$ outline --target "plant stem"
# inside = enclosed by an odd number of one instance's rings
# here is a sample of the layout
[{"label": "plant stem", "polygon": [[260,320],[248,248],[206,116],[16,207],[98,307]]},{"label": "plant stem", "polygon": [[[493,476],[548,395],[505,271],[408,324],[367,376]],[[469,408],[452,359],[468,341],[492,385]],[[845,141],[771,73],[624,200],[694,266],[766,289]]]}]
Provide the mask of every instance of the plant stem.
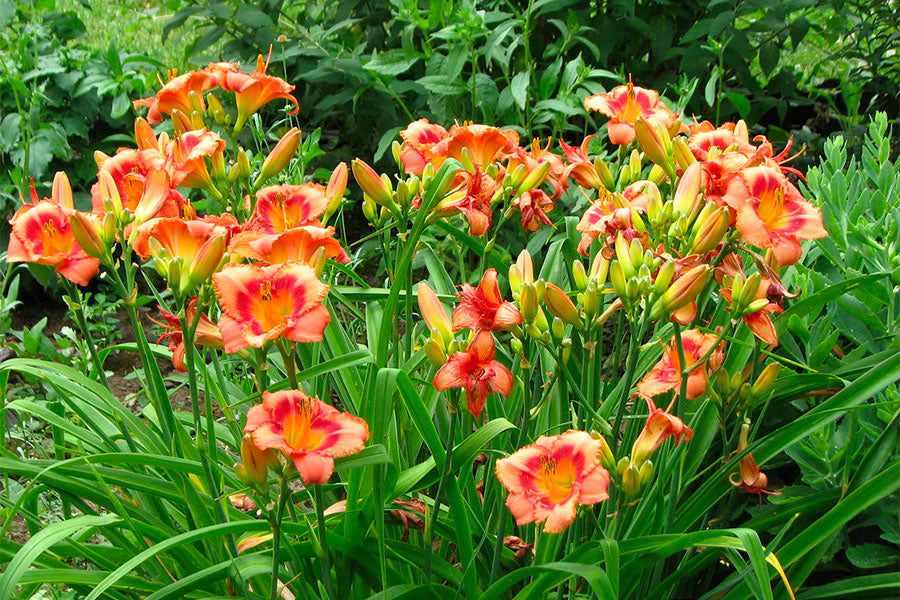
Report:
[{"label": "plant stem", "polygon": [[299,389],[296,373],[296,368],[292,345],[283,338],[279,338],[276,343],[283,360],[286,373],[292,389]]},{"label": "plant stem", "polygon": [[314,485],[315,505],[318,528],[319,542],[322,549],[322,568],[326,592],[329,598],[332,598],[330,555],[327,540],[327,530],[325,522],[324,509],[324,496],[321,485]]},{"label": "plant stem", "polygon": [[280,564],[280,549],[281,525],[286,504],[291,494],[286,481],[282,481],[277,509],[274,519],[270,518],[273,534],[272,568],[271,573],[272,584],[270,596],[270,600],[275,600],[278,596],[278,580]]},{"label": "plant stem", "polygon": [[81,291],[71,282],[68,279],[62,278],[61,279],[72,302],[70,307],[75,315],[77,324],[87,344],[94,368],[98,373],[102,383],[107,389],[111,389],[110,385],[101,361],[94,341],[87,323],[83,308],[84,297]]},{"label": "plant stem", "polygon": [[447,443],[447,451],[444,458],[444,463],[435,498],[431,516],[427,524],[425,537],[426,543],[425,571],[426,575],[426,580],[430,579],[431,573],[434,533],[435,525],[438,518],[444,490],[446,482],[452,471],[452,456],[456,431],[459,418],[458,411],[458,402],[451,400],[450,427]]}]

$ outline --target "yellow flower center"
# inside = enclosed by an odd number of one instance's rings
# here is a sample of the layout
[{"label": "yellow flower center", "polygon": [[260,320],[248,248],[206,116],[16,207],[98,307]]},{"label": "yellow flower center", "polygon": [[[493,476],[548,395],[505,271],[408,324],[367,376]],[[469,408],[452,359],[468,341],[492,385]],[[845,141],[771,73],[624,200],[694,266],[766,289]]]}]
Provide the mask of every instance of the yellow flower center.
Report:
[{"label": "yellow flower center", "polygon": [[322,432],[311,429],[312,413],[311,403],[306,400],[300,400],[296,405],[297,410],[290,411],[283,421],[283,435],[286,442],[290,447],[297,449],[316,450],[322,443],[323,439]]},{"label": "yellow flower center", "polygon": [[572,492],[572,487],[576,477],[574,466],[570,460],[563,461],[549,460],[542,458],[542,471],[537,483],[538,488],[545,493],[547,498],[550,503],[554,504],[562,502],[569,498]]}]

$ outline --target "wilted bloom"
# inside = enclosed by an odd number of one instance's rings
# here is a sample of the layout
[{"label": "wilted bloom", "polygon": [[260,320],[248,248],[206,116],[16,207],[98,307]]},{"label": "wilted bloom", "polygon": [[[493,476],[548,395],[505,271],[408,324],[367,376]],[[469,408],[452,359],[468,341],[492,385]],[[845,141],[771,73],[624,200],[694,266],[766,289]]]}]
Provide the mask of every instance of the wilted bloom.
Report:
[{"label": "wilted bloom", "polygon": [[[742,487],[746,492],[760,495],[764,494],[769,495],[778,495],[781,493],[764,489],[768,484],[768,479],[766,475],[760,471],[752,455],[748,453],[741,457],[739,461],[740,475],[738,480],[734,480],[738,473],[732,473],[729,477],[732,485]],[[750,424],[745,422],[742,426],[737,449],[738,453],[743,452],[748,446],[748,435]]]},{"label": "wilted bloom", "polygon": [[[159,311],[165,323],[155,322],[166,330],[159,336],[158,343],[167,342],[169,349],[172,354],[173,367],[180,372],[186,372],[184,360],[186,350],[179,318],[175,315],[159,306]],[[223,349],[223,342],[220,330],[205,314],[201,313],[195,332],[194,341],[195,345],[219,349]],[[198,298],[194,297],[188,303],[186,310],[186,321],[191,324],[196,318]]]},{"label": "wilted bloom", "polygon": [[331,227],[323,227],[312,225],[301,225],[280,233],[266,234],[251,230],[238,233],[233,237],[229,246],[229,254],[273,264],[294,261],[308,263],[318,248],[323,248],[326,257],[342,263],[348,262],[349,258],[338,240],[334,239],[335,229]]},{"label": "wilted bloom", "polygon": [[596,94],[588,97],[583,101],[586,110],[598,111],[610,118],[607,128],[610,141],[618,145],[627,145],[635,138],[634,126],[639,116],[649,123],[660,123],[668,130],[678,123],[678,115],[667,108],[659,99],[659,95],[655,91],[635,86],[630,82],[625,85],[619,86],[607,93]]},{"label": "wilted bloom", "polygon": [[264,105],[276,99],[283,99],[292,103],[294,107],[288,114],[297,114],[299,107],[297,100],[292,94],[295,87],[280,78],[266,74],[268,64],[260,54],[257,58],[256,70],[251,75],[238,70],[228,63],[213,63],[206,70],[217,84],[224,90],[235,93],[235,98],[237,109],[237,116],[234,131],[240,131],[247,119]]},{"label": "wilted bloom", "polygon": [[447,130],[440,125],[431,123],[426,119],[420,119],[409,124],[406,129],[401,131],[400,135],[404,142],[400,150],[400,159],[407,174],[422,174],[427,164],[432,164],[435,169],[439,168],[445,159],[444,157],[435,155],[432,151],[433,146],[444,139],[448,134]]},{"label": "wilted bloom", "polygon": [[51,200],[45,200],[32,204],[27,204],[18,210],[10,221],[11,229],[6,259],[7,262],[27,262],[51,266],[62,276],[79,285],[85,286],[99,271],[100,260],[86,253],[77,242],[72,232],[70,217],[72,210]]},{"label": "wilted bloom", "polygon": [[481,415],[488,393],[500,393],[507,397],[513,388],[513,376],[509,369],[494,358],[496,353],[494,337],[489,331],[483,330],[476,334],[466,351],[452,354],[435,375],[433,383],[436,390],[440,391],[458,387],[466,389],[467,408],[477,418]]},{"label": "wilted bloom", "polygon": [[251,433],[254,442],[261,450],[276,449],[292,460],[304,484],[311,485],[326,483],[334,470],[334,458],[352,455],[362,450],[369,437],[368,425],[364,420],[347,413],[341,412],[316,398],[307,397],[301,390],[289,390],[275,393],[263,392],[263,403],[249,408],[244,431]]},{"label": "wilted bloom", "polygon": [[437,330],[445,347],[452,341],[453,337],[452,323],[443,305],[437,295],[426,282],[421,282],[417,288],[417,298],[420,313],[429,331]]},{"label": "wilted bloom", "polygon": [[681,383],[681,371],[690,368],[687,383],[687,399],[694,399],[705,393],[708,367],[715,370],[724,358],[723,354],[724,342],[719,344],[705,364],[693,366],[715,346],[718,336],[714,334],[705,334],[696,329],[681,332],[681,336],[686,365],[682,366],[679,359],[677,343],[674,337],[664,349],[663,357],[638,384],[637,391],[646,396],[655,396],[671,390],[679,391]]},{"label": "wilted bloom", "polygon": [[226,352],[232,353],[248,347],[260,348],[268,341],[282,337],[299,342],[314,342],[322,340],[324,330],[330,320],[330,314],[322,304],[330,287],[319,281],[313,268],[297,262],[262,267],[251,265],[230,265],[213,276],[213,286],[223,313],[219,323]]},{"label": "wilted bloom", "polygon": [[314,183],[305,183],[298,185],[285,184],[265,187],[256,192],[257,203],[254,212],[246,228],[266,233],[280,233],[299,226],[309,225],[322,226],[319,217],[326,211],[328,203],[324,187]]},{"label": "wilted bloom", "polygon": [[724,201],[737,212],[736,223],[737,228],[746,242],[760,248],[771,248],[780,265],[785,266],[795,264],[803,253],[798,240],[816,239],[828,236],[822,225],[822,216],[819,209],[803,198],[797,189],[777,170],[770,167],[749,167],[730,180]]},{"label": "wilted bloom", "polygon": [[484,274],[478,286],[474,287],[467,283],[462,284],[459,294],[460,303],[453,311],[453,328],[455,332],[466,327],[474,331],[485,330],[498,330],[507,329],[514,325],[522,323],[522,316],[513,303],[503,300],[498,283],[498,275],[496,269],[487,269]]},{"label": "wilted bloom", "polygon": [[469,222],[469,234],[475,236],[484,235],[490,229],[492,218],[491,201],[498,188],[497,182],[486,174],[476,169],[474,174],[464,170],[458,171],[454,185],[462,188],[442,199],[436,209],[436,214],[443,216],[450,216],[462,213]]},{"label": "wilted bloom", "polygon": [[190,114],[192,110],[189,98],[191,92],[195,93],[200,100],[201,106],[205,111],[201,94],[215,85],[208,73],[201,71],[192,71],[181,75],[172,77],[158,92],[155,96],[134,101],[134,108],[149,107],[147,119],[151,125],[162,121],[162,114],[171,114],[174,109]]},{"label": "wilted bloom", "polygon": [[682,420],[657,407],[650,398],[646,398],[650,412],[644,427],[633,445],[631,457],[632,462],[639,467],[643,463],[657,450],[668,437],[673,436],[676,444],[683,438],[686,442],[692,438],[693,432],[691,428],[686,426]]},{"label": "wilted bloom", "polygon": [[515,199],[513,203],[514,207],[521,212],[521,227],[527,231],[537,231],[541,225],[547,225],[553,227],[552,221],[547,217],[546,213],[553,211],[555,207],[554,203],[542,189],[532,189],[525,192]]},{"label": "wilted bloom", "polygon": [[539,437],[534,444],[521,448],[508,457],[497,461],[496,472],[499,481],[509,492],[506,503],[518,526],[533,522],[545,522],[544,531],[550,533],[561,533],[575,520],[577,505],[591,505],[608,499],[609,472],[600,465],[602,441],[583,431],[570,430],[560,435]]}]

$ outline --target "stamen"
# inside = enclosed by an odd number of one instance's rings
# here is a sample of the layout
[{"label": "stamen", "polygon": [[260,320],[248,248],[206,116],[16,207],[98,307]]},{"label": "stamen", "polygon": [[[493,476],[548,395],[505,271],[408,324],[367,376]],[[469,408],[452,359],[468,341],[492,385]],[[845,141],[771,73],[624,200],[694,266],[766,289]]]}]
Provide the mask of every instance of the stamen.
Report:
[{"label": "stamen", "polygon": [[272,281],[267,279],[262,282],[260,286],[260,296],[263,301],[270,301],[272,298]]}]

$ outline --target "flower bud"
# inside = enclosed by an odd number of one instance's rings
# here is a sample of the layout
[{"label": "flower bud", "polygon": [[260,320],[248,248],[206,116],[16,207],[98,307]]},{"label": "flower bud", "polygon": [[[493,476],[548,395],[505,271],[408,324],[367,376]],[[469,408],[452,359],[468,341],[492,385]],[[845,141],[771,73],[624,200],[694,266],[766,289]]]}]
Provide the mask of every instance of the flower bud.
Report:
[{"label": "flower bud", "polygon": [[626,280],[623,268],[620,262],[616,261],[611,264],[609,270],[609,278],[615,292],[622,300],[627,299],[626,290]]},{"label": "flower bud", "polygon": [[780,373],[781,369],[780,363],[771,363],[766,366],[752,385],[750,394],[753,399],[759,400],[767,396],[773,388]]},{"label": "flower bud", "polygon": [[461,150],[459,157],[459,161],[467,171],[471,173],[475,173],[476,169],[468,147],[464,146]]},{"label": "flower bud", "polygon": [[188,104],[192,112],[205,113],[205,108],[204,103],[202,97],[196,91],[192,90],[188,92]]},{"label": "flower bud", "polygon": [[111,204],[111,209],[106,212],[113,212],[118,218],[123,211],[123,207],[120,195],[117,186],[110,173],[105,170],[101,170],[98,176],[98,187],[101,198],[105,205],[107,201]]},{"label": "flower bud", "polygon": [[220,101],[213,93],[209,93],[206,97],[208,107],[207,112],[217,124],[222,125],[230,124],[230,119]]},{"label": "flower bud", "polygon": [[653,474],[654,469],[651,461],[647,460],[641,466],[639,470],[639,479],[642,486],[648,484]]},{"label": "flower bud", "polygon": [[373,200],[369,197],[365,196],[363,200],[362,207],[362,211],[367,220],[371,223],[374,224],[378,223],[377,206]]},{"label": "flower bud", "polygon": [[746,123],[742,118],[735,124],[734,133],[735,138],[744,142],[749,142],[749,134],[748,127]]},{"label": "flower bud", "polygon": [[742,314],[744,313],[744,307],[746,307],[754,301],[761,283],[761,277],[758,272],[754,272],[745,281],[740,292],[739,308],[734,309]]},{"label": "flower bud", "polygon": [[651,309],[650,319],[657,319],[667,312],[671,312],[683,307],[693,301],[706,285],[711,269],[710,265],[702,264],[694,267],[679,277],[660,297]]},{"label": "flower bud", "polygon": [[108,248],[101,235],[102,224],[98,218],[92,213],[83,213],[78,210],[72,213],[70,221],[72,234],[80,247],[90,256],[102,260],[107,256]]},{"label": "flower bud", "polygon": [[698,217],[698,223],[694,230],[696,230],[690,252],[692,254],[704,254],[716,248],[723,238],[729,227],[730,215],[727,207],[719,207],[710,214],[704,217]]},{"label": "flower bud", "polygon": [[363,192],[373,200],[377,204],[383,206],[393,204],[392,191],[389,185],[384,182],[384,181],[373,168],[359,158],[352,160],[352,171],[357,184],[362,188]]},{"label": "flower bud", "polygon": [[604,188],[610,191],[615,190],[615,180],[612,175],[608,166],[600,157],[596,157],[593,162],[593,165],[600,182]]},{"label": "flower bud", "polygon": [[195,129],[193,122],[191,120],[189,115],[178,109],[173,109],[170,116],[172,121],[173,132],[176,137],[180,136],[184,133]]},{"label": "flower bud", "polygon": [[241,447],[241,463],[235,466],[235,473],[243,483],[250,486],[254,486],[264,484],[268,478],[268,469],[275,453],[273,449],[261,450],[253,440],[251,434],[245,434],[242,440]]},{"label": "flower bud", "polygon": [[685,138],[680,136],[673,139],[672,142],[673,157],[679,169],[683,171],[696,162],[696,159],[690,149]]},{"label": "flower bud", "polygon": [[534,281],[534,288],[537,295],[538,302],[542,302],[544,298],[544,295],[546,287],[546,281],[542,279],[537,279],[539,280]]},{"label": "flower bud", "polygon": [[527,249],[523,249],[517,257],[516,264],[522,282],[533,283],[534,281],[534,271],[532,258]]},{"label": "flower bud", "polygon": [[631,263],[635,269],[639,269],[643,264],[644,253],[643,246],[638,238],[633,238],[629,247],[629,256]]},{"label": "flower bud", "polygon": [[584,294],[583,305],[586,317],[590,321],[597,313],[599,309],[600,294],[596,283],[591,280]]},{"label": "flower bud", "polygon": [[622,474],[622,489],[628,498],[634,498],[638,496],[641,490],[640,472],[633,464],[629,464]]},{"label": "flower bud", "polygon": [[515,195],[518,196],[525,192],[539,187],[545,180],[550,170],[551,165],[549,161],[543,162],[529,173],[521,182]]},{"label": "flower bud", "polygon": [[551,333],[554,339],[561,342],[565,335],[565,325],[563,321],[558,317],[554,317],[551,323]]},{"label": "flower bud", "polygon": [[668,176],[663,168],[658,165],[654,164],[651,168],[647,176],[647,180],[657,185],[659,185],[663,183],[667,180]]},{"label": "flower bud", "polygon": [[134,133],[138,150],[158,149],[158,141],[151,125],[143,117],[139,117],[135,120],[134,127]]},{"label": "flower bud", "polygon": [[670,169],[667,147],[671,145],[668,133],[663,127],[656,127],[654,123],[649,122],[639,116],[634,125],[636,141],[646,157],[652,162],[666,170]]},{"label": "flower bud", "polygon": [[316,277],[321,279],[327,260],[327,253],[324,247],[320,246],[315,250],[307,260],[307,264],[315,270]]},{"label": "flower bud", "polygon": [[437,330],[440,336],[443,348],[447,347],[453,338],[452,323],[443,305],[436,294],[424,280],[419,285],[417,289],[417,296],[420,313],[426,325],[429,330]]},{"label": "flower bud", "polygon": [[572,262],[572,277],[573,283],[576,289],[583,292],[587,287],[587,274],[583,263],[578,258]]},{"label": "flower bud", "polygon": [[632,152],[629,158],[630,180],[628,183],[632,183],[640,179],[642,168],[641,154],[635,148]]},{"label": "flower bud", "polygon": [[264,161],[254,185],[256,187],[266,180],[282,171],[289,163],[298,149],[302,135],[300,129],[295,127],[289,130],[279,141],[269,154]]},{"label": "flower bud", "polygon": [[179,257],[169,258],[163,258],[168,253],[157,253],[157,271],[159,272],[163,269],[165,269],[163,274],[172,289],[181,289],[182,279],[186,279],[183,266],[183,258]]},{"label": "flower bud", "polygon": [[538,311],[538,300],[536,291],[533,283],[524,282],[519,289],[519,304],[523,317],[524,323],[532,323]]},{"label": "flower bud", "polygon": [[322,219],[323,223],[327,223],[330,217],[337,211],[340,206],[344,196],[348,179],[348,169],[346,163],[340,162],[332,172],[328,183],[326,189],[325,197],[328,204]]},{"label": "flower bud", "polygon": [[676,214],[681,215],[692,216],[699,207],[700,197],[700,188],[702,172],[702,168],[700,163],[694,163],[686,169],[678,183],[673,199],[673,207]]},{"label": "flower bud", "polygon": [[424,343],[423,348],[427,358],[434,366],[439,367],[445,364],[447,360],[447,355],[441,343],[437,342],[433,337],[429,337]]},{"label": "flower bud", "polygon": [[761,298],[751,302],[744,310],[742,316],[751,314],[759,311],[765,308],[770,304],[767,298]]},{"label": "flower bud", "polygon": [[247,155],[243,149],[239,149],[237,153],[237,159],[235,163],[229,171],[228,177],[229,183],[234,183],[239,180],[248,180],[250,176],[251,170],[249,159]]},{"label": "flower bud", "polygon": [[598,287],[605,285],[611,261],[603,256],[601,252],[598,252],[595,256],[591,266],[589,279],[595,282]]},{"label": "flower bud", "polygon": [[593,430],[590,434],[592,438],[601,441],[600,460],[603,467],[611,474],[616,473],[617,465],[614,455],[606,439],[599,433]]},{"label": "flower bud", "polygon": [[619,170],[618,183],[620,187],[624,187],[631,183],[631,169],[629,164],[623,164]]},{"label": "flower bud", "polygon": [[620,232],[616,238],[614,245],[615,253],[622,270],[623,275],[625,279],[631,279],[636,273],[635,267],[631,257],[631,246]]},{"label": "flower bud", "polygon": [[561,288],[551,283],[547,283],[544,297],[544,301],[551,313],[565,323],[571,325],[581,325],[581,319],[577,308],[572,301]]},{"label": "flower bud", "polygon": [[110,247],[115,243],[117,236],[117,223],[115,215],[109,212],[103,215],[101,234],[105,246]]},{"label": "flower bud", "polygon": [[662,265],[657,273],[654,283],[654,295],[662,295],[669,287],[674,277],[675,269],[675,265],[673,261],[668,261]]}]

